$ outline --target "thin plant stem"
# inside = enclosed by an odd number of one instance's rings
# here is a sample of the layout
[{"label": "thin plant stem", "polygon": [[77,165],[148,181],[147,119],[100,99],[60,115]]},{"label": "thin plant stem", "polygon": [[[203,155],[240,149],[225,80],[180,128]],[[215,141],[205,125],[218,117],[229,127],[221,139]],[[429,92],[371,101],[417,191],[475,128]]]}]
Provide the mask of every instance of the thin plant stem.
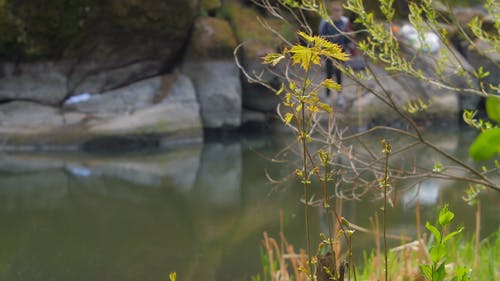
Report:
[{"label": "thin plant stem", "polygon": [[326,166],[325,168],[323,182],[322,187],[323,185],[324,199],[324,205],[326,213],[328,232],[329,243],[332,256],[332,264],[336,265],[335,264],[335,254],[333,246],[332,224],[329,214],[329,209],[333,207],[330,203],[331,200],[329,195],[327,183],[328,179],[328,170]]},{"label": "thin plant stem", "polygon": [[474,258],[473,267],[475,271],[477,270],[479,258],[480,230],[480,225],[481,215],[480,217],[481,211],[480,200],[477,201],[476,217],[475,236],[475,243]]},{"label": "thin plant stem", "polygon": [[386,232],[387,220],[386,222],[387,208],[387,190],[389,185],[388,166],[389,157],[391,152],[391,146],[383,140],[382,143],[384,147],[385,159],[384,171],[383,188],[384,196],[383,219],[383,228],[384,250],[384,257],[385,277],[385,281],[388,281],[388,252]]},{"label": "thin plant stem", "polygon": [[[306,246],[308,259],[308,263],[309,269],[313,270],[312,269],[311,244],[310,233],[309,216],[309,212],[308,208],[309,200],[308,188],[309,184],[309,177],[307,167],[307,158],[308,152],[306,140],[306,131],[305,104],[304,99],[300,99],[301,107],[300,134],[299,132],[302,146],[303,173],[304,177],[303,179],[304,199],[304,209],[306,232]],[[311,64],[311,59],[309,61],[302,87],[301,97],[305,96],[307,85],[307,81],[310,74]]]}]

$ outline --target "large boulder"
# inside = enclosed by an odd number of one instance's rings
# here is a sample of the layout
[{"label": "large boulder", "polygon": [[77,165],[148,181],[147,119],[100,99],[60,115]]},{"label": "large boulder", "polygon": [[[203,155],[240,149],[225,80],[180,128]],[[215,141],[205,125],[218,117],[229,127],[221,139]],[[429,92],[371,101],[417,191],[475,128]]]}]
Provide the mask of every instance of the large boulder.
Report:
[{"label": "large boulder", "polygon": [[[154,76],[166,70],[165,66],[172,66],[177,59],[189,35],[189,30],[198,11],[198,0],[175,0],[171,1],[151,0],[101,1],[89,0],[61,1],[57,0],[39,1],[19,1],[7,0],[1,2],[0,9],[0,60],[7,61],[24,62],[38,60],[56,61],[65,71],[67,78],[67,91],[71,93],[91,92],[98,93],[120,87],[145,78]],[[4,80],[0,78],[0,84],[4,84]],[[22,91],[21,97],[26,94]]]},{"label": "large boulder", "polygon": [[232,59],[232,52],[236,45],[236,40],[228,23],[222,19],[210,18],[201,18],[196,21],[195,26],[187,52],[185,61],[182,67],[182,71],[192,79],[200,103],[203,126],[210,129],[229,129],[239,127],[241,124],[242,105],[241,107],[241,86],[237,67]]},{"label": "large boulder", "polygon": [[[475,109],[479,103],[480,97],[479,96],[453,90],[457,89],[478,88],[478,81],[471,74],[474,69],[464,57],[456,50],[452,47],[446,47],[440,41],[433,42],[435,50],[429,40],[425,43],[418,44],[408,39],[408,36],[400,33],[398,37],[401,43],[401,54],[411,63],[413,68],[421,72],[423,76],[431,80],[440,81],[436,84],[422,79],[416,79],[405,75],[401,75],[396,77],[408,91],[416,92],[423,101],[427,100],[438,99],[447,94],[456,94],[459,102],[459,113],[465,109]],[[433,34],[424,34],[424,37],[430,36]],[[427,42],[431,45],[426,46]]]},{"label": "large boulder", "polygon": [[210,15],[214,15],[220,9],[222,5],[221,0],[201,0],[200,5],[200,6],[202,13],[205,13]]},{"label": "large boulder", "polygon": [[[263,19],[271,28],[275,30],[290,42],[294,41],[296,28],[278,19],[269,17],[261,13],[253,7],[244,5],[236,1],[229,3],[224,3],[224,9],[239,41],[243,44],[238,55],[241,64],[250,75],[257,76],[265,82],[269,83],[278,88],[281,82],[274,73],[270,71],[262,63],[262,57],[271,52],[275,52],[287,44],[283,40],[265,27],[258,19]],[[245,76],[242,83],[243,97],[243,107],[252,110],[264,112],[274,111],[279,101],[275,94],[271,91],[259,84],[249,83]]]},{"label": "large boulder", "polygon": [[[104,136],[141,135],[156,135],[165,136],[172,140],[180,140],[188,138],[201,140],[202,134],[202,127],[199,107],[192,82],[185,75],[173,74],[177,76],[173,81],[167,77],[158,77],[147,80],[150,85],[143,84],[139,86],[152,90],[143,92],[145,98],[136,98],[137,104],[128,104],[129,108],[126,112],[120,112],[111,117],[97,118],[87,123],[88,132],[92,135]],[[122,93],[112,93],[118,97],[126,96],[134,93],[134,89],[130,89],[136,85],[132,85],[121,90]],[[146,101],[147,97],[149,97],[149,101]],[[144,105],[149,102],[149,106]],[[122,110],[127,108],[121,107]],[[111,105],[107,107],[115,107]]]},{"label": "large boulder", "polygon": [[[160,89],[162,82],[162,78],[158,77],[154,77],[137,82],[125,87],[116,89],[99,94],[88,95],[88,100],[81,102],[70,102],[71,98],[67,100],[64,106],[65,110],[74,110],[85,113],[100,114],[113,115],[130,113],[153,105],[154,99]],[[185,77],[180,78],[184,79]]]},{"label": "large boulder", "polygon": [[[386,71],[382,66],[370,64],[370,68],[380,84],[372,80],[361,81],[364,86],[359,85],[350,79],[344,79],[342,93],[340,94],[333,94],[333,99],[337,100],[338,105],[338,99],[341,95],[344,102],[342,111],[347,122],[351,124],[357,124],[364,127],[370,124],[395,124],[403,120],[397,111],[392,109],[383,101],[369,91],[374,91],[391,104],[389,97],[397,108],[414,119],[423,121],[444,120],[455,120],[460,112],[459,98],[456,92],[448,90],[441,90],[423,81],[401,75],[395,75]],[[425,110],[413,112],[409,112],[409,103],[418,103],[420,99],[424,103],[429,107]]]},{"label": "large boulder", "polygon": [[479,39],[475,41],[474,45],[469,46],[467,50],[467,57],[469,61],[475,69],[482,67],[484,71],[490,72],[489,76],[485,78],[485,82],[490,83],[496,86],[500,84],[500,69],[498,66],[500,63],[500,53],[489,43],[483,40]]},{"label": "large boulder", "polygon": [[64,118],[57,108],[26,101],[13,101],[0,106],[0,132],[5,133],[17,133],[21,134],[38,133],[42,133],[63,126],[65,122]]},{"label": "large boulder", "polygon": [[0,63],[0,100],[27,100],[52,105],[56,105],[62,102],[66,97],[68,91],[67,84],[67,78],[63,69],[53,63],[47,62],[42,63]]},{"label": "large boulder", "polygon": [[210,129],[230,129],[239,127],[241,123],[242,106],[241,105],[241,87],[237,68],[231,60],[220,60],[218,61],[204,61],[189,63],[184,65],[183,70],[186,73],[192,78],[200,104],[203,123],[203,127]]},{"label": "large boulder", "polygon": [[28,101],[15,101],[0,105],[0,136],[4,143],[3,149],[24,145],[36,146],[69,145],[80,145],[104,138],[115,137],[124,137],[128,139],[140,138],[144,136],[156,136],[164,145],[170,142],[189,141],[201,142],[203,131],[200,115],[200,110],[193,85],[189,78],[181,74],[170,74],[149,79],[100,95],[89,95],[86,100],[82,100],[67,105],[61,109]]}]

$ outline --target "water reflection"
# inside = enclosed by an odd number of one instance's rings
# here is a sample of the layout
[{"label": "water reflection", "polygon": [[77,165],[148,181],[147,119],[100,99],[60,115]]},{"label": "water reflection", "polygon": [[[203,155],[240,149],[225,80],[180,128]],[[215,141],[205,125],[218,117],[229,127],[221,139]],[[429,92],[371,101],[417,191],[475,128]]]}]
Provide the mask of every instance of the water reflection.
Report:
[{"label": "water reflection", "polygon": [[[299,201],[301,188],[289,182],[274,190],[265,177],[265,171],[277,178],[287,175],[292,169],[286,165],[273,163],[261,156],[273,157],[292,137],[280,135],[276,136],[208,143],[203,146],[182,147],[165,151],[142,151],[117,155],[23,153],[3,154],[0,158],[0,217],[1,223],[0,280],[166,280],[170,271],[177,271],[181,280],[250,280],[250,276],[260,271],[259,245],[263,231],[268,231],[276,237],[279,230],[279,210],[283,209],[283,224],[289,240],[298,246],[304,245],[303,208]],[[434,218],[436,203],[447,201],[457,213],[458,222],[472,228],[474,224],[475,209],[461,204],[463,186],[440,180],[428,180],[415,187],[402,189],[391,196],[394,206],[389,213],[391,223],[390,234],[415,234],[415,204],[419,199],[423,220]],[[374,211],[380,208],[380,201],[368,195],[365,201],[341,201],[343,216],[361,226],[369,228]],[[495,214],[499,211],[498,194],[484,193],[483,198],[482,220],[486,222],[481,234],[486,235],[498,227],[500,220]],[[374,235],[356,233],[356,251],[374,246]],[[460,155],[460,139],[456,140],[456,131],[438,138]],[[323,230],[319,210],[312,218],[313,234]]]}]

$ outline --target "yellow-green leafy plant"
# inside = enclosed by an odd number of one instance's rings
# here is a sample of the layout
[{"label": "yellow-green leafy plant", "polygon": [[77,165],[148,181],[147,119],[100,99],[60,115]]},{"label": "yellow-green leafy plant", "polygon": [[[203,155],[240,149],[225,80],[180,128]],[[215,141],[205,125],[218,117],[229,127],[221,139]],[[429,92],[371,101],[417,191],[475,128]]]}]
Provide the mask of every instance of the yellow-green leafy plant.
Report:
[{"label": "yellow-green leafy plant", "polygon": [[[302,164],[300,169],[296,169],[295,174],[303,186],[303,196],[307,245],[306,250],[308,258],[307,268],[303,269],[311,279],[313,272],[313,264],[310,233],[309,210],[312,178],[316,177],[319,181],[323,192],[323,206],[330,214],[331,206],[328,184],[332,181],[334,171],[330,170],[331,158],[331,152],[324,150],[313,151],[310,145],[313,141],[314,126],[318,116],[323,115],[329,116],[332,112],[330,105],[322,101],[319,96],[319,91],[325,88],[339,90],[341,86],[331,79],[324,79],[318,82],[311,79],[313,75],[313,67],[321,64],[322,57],[339,61],[348,61],[348,56],[340,46],[318,36],[314,36],[301,32],[297,32],[306,45],[295,45],[285,49],[279,53],[270,53],[263,58],[264,63],[275,66],[281,62],[287,62],[292,66],[297,66],[304,74],[295,78],[289,77],[275,93],[283,97],[282,105],[283,109],[278,112],[286,125],[291,127],[296,132],[301,151]],[[334,260],[332,225],[328,214],[328,237],[325,244],[330,246],[331,256]],[[343,233],[348,245],[350,232],[343,228]],[[339,223],[344,224],[339,216],[334,214]],[[332,270],[328,270],[329,274],[336,278]],[[348,253],[351,260],[353,253]]]}]

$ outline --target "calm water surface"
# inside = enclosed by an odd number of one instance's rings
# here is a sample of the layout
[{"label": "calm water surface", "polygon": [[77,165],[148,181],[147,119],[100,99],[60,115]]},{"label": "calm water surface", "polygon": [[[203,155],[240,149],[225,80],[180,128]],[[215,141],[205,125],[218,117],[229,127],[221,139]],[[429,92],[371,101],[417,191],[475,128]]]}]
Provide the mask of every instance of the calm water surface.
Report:
[{"label": "calm water surface", "polygon": [[[109,154],[87,153],[3,153],[0,158],[0,280],[107,280],[111,281],[138,280],[168,280],[169,271],[176,271],[180,280],[247,280],[260,271],[259,249],[263,231],[277,238],[282,210],[284,227],[288,239],[298,247],[304,247],[303,208],[299,201],[301,188],[289,182],[276,187],[265,177],[266,172],[274,178],[287,177],[293,169],[291,165],[274,163],[269,160],[293,138],[286,135],[252,137],[237,137],[229,141],[210,141],[203,145],[194,145],[159,151],[138,151]],[[471,233],[474,228],[475,208],[462,203],[464,184],[438,180],[426,180],[420,186],[420,190],[405,187],[393,194],[394,207],[389,210],[390,233],[414,235],[416,231],[415,216],[415,201],[419,194],[423,220],[434,218],[436,203],[447,201],[456,213],[457,224],[464,225]],[[363,201],[342,201],[342,214],[356,224],[370,228],[370,218],[382,204],[372,195],[367,195]],[[481,194],[481,233],[483,237],[497,229],[500,223],[500,193],[490,192]],[[441,130],[433,136],[440,145],[467,161],[466,151],[473,135]],[[372,248],[375,244],[372,235],[355,233],[355,251]],[[312,211],[312,233],[326,230],[319,211]],[[422,154],[422,163],[427,163],[426,154]]]}]

